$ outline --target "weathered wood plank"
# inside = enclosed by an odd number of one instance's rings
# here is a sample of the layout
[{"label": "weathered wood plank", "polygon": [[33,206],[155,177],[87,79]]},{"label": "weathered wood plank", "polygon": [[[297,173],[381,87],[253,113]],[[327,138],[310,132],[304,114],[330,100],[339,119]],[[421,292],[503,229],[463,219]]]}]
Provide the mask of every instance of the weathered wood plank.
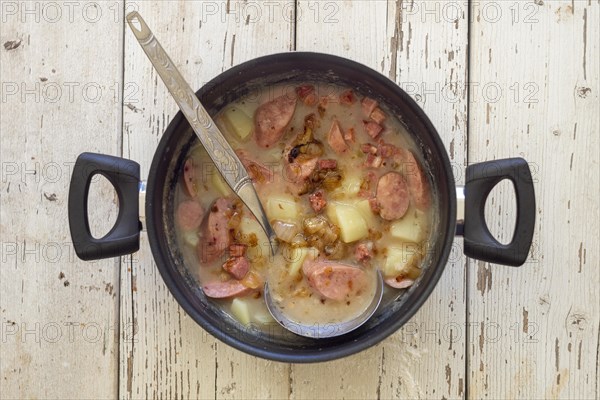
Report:
[{"label": "weathered wood plank", "polygon": [[[67,221],[68,187],[74,162],[81,151],[91,151],[119,155],[120,149],[121,109],[117,94],[122,86],[122,3],[115,1],[109,3],[74,2],[70,4],[38,2],[2,2],[0,30],[1,99],[0,104],[0,158],[2,167],[0,225],[2,267],[0,271],[0,313],[1,317],[0,360],[0,397],[5,398],[116,398],[118,381],[118,333],[119,269],[116,261],[82,262],[74,254]],[[95,233],[106,232],[116,217],[116,199],[110,185],[97,185],[90,199],[95,203],[90,225]]]},{"label": "weathered wood plank", "polygon": [[[288,365],[269,362],[248,356],[217,341],[204,331],[181,310],[164,285],[153,261],[149,247],[144,235],[140,252],[133,256],[135,261],[122,263],[122,298],[121,309],[122,317],[120,378],[120,396],[130,398],[198,397],[203,398],[282,398],[288,395]],[[128,7],[139,11],[152,29],[192,87],[199,87],[222,71],[248,59],[269,53],[290,50],[293,39],[293,2],[289,1],[261,5],[256,2],[229,1],[168,3],[156,1],[152,2],[129,2]],[[124,128],[123,154],[141,163],[143,177],[147,175],[156,144],[176,110],[176,105],[159,79],[132,34],[125,32],[125,83],[131,86],[130,96],[124,99]],[[125,340],[134,330],[133,340]]]},{"label": "weathered wood plank", "polygon": [[[299,16],[297,40],[298,50],[312,50],[332,53],[356,60],[380,71],[394,80],[416,99],[430,117],[446,144],[457,171],[463,171],[466,157],[467,99],[466,85],[467,75],[468,6],[466,2],[388,1],[342,1],[317,3],[300,0],[299,5]],[[416,316],[400,331],[379,346],[343,360],[317,365],[292,365],[292,392],[294,398],[336,398],[342,393],[350,398],[459,398],[465,395],[465,296],[465,260],[462,256],[462,241],[455,242],[457,251],[432,296]],[[462,176],[457,176],[459,183],[463,181]]]},{"label": "weathered wood plank", "polygon": [[[474,328],[469,347],[469,396],[475,398],[598,398],[598,335],[600,308],[598,292],[599,272],[599,206],[598,202],[599,174],[599,69],[600,7],[597,1],[537,1],[533,2],[481,2],[473,8],[471,77],[480,86],[471,88],[469,163],[511,156],[522,156],[531,163],[537,196],[536,223],[534,246],[527,264],[518,269],[474,262],[469,264],[469,319]],[[506,189],[492,196],[486,217],[490,226],[501,233],[501,239],[509,240],[510,231],[504,228],[515,213],[513,196]]]}]

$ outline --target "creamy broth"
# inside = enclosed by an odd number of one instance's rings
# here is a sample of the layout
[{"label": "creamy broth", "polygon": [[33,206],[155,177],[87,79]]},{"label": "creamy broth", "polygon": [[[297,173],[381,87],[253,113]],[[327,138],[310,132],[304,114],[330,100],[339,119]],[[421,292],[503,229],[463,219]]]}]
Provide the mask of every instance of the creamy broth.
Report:
[{"label": "creamy broth", "polygon": [[[267,324],[273,322],[262,298],[263,282],[269,282],[273,297],[291,319],[304,324],[324,324],[342,322],[360,314],[369,304],[373,295],[376,270],[380,269],[386,281],[386,297],[391,298],[413,284],[421,274],[422,261],[427,253],[434,206],[429,180],[423,170],[422,157],[408,132],[386,107],[344,87],[302,85],[294,86],[274,86],[230,104],[214,120],[246,166],[280,242],[278,255],[271,256],[268,242],[258,223],[227,186],[199,143],[188,154],[176,196],[176,235],[186,266],[197,278],[205,293],[241,323]],[[287,118],[290,108],[293,114]]]}]

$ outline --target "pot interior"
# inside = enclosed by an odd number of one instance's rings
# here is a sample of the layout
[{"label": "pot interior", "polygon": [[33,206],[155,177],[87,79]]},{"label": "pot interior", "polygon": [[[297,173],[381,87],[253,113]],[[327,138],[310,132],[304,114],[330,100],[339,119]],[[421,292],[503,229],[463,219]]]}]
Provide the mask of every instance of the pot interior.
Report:
[{"label": "pot interior", "polygon": [[317,53],[286,53],[262,57],[237,66],[218,76],[196,93],[211,115],[215,115],[231,102],[259,91],[262,87],[280,84],[295,86],[299,83],[333,84],[350,87],[360,94],[369,96],[383,103],[405,126],[424,154],[425,169],[430,176],[435,208],[434,225],[436,234],[432,236],[428,254],[423,263],[423,272],[416,284],[382,308],[362,327],[345,335],[327,339],[310,339],[293,334],[276,325],[267,330],[252,325],[243,326],[225,313],[212,301],[205,297],[196,279],[185,266],[175,238],[174,221],[174,195],[186,156],[191,147],[197,143],[197,139],[181,112],[176,115],[164,134],[155,154],[148,181],[146,212],[150,244],[158,267],[169,289],[188,314],[210,333],[225,342],[245,352],[269,359],[292,362],[310,362],[328,360],[352,354],[379,342],[402,326],[420,307],[434,288],[445,266],[454,236],[456,204],[454,182],[447,154],[433,125],[415,102],[393,82],[365,66],[342,58]]}]

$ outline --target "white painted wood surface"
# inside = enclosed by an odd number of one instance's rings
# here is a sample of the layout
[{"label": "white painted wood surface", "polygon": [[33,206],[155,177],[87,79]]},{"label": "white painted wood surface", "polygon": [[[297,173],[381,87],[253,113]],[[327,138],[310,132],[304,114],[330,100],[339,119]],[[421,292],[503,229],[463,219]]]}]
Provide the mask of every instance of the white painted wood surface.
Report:
[{"label": "white painted wood surface", "polygon": [[[600,142],[599,75],[600,3],[584,1],[545,1],[540,3],[483,2],[473,15],[472,38],[471,78],[479,87],[472,86],[469,137],[469,162],[521,155],[531,163],[537,196],[535,244],[528,263],[519,269],[469,261],[469,322],[473,328],[468,347],[469,395],[475,398],[556,398],[587,399],[598,398],[598,329],[600,321],[599,271],[599,154]],[[514,199],[505,192],[489,200],[495,203],[488,214],[491,226],[504,225],[514,214]]]},{"label": "white painted wood surface", "polygon": [[[74,160],[83,151],[120,155],[121,107],[117,95],[122,85],[122,42],[121,6],[117,3],[72,3],[72,14],[61,4],[32,3],[2,2],[0,6],[0,86],[0,154],[2,173],[0,188],[0,233],[1,239],[0,300],[0,398],[115,398],[118,389],[119,263],[113,259],[90,263],[79,260],[74,253],[67,222],[68,187]],[[95,191],[93,228],[105,233],[116,216],[116,200],[110,187],[106,184]]]},{"label": "white painted wood surface", "polygon": [[[0,397],[77,398],[469,398],[598,398],[599,268],[599,105],[598,48],[600,3],[592,1],[479,2],[395,1],[281,1],[266,3],[226,0],[215,2],[101,2],[102,18],[90,23],[95,6],[80,2],[70,20],[66,4],[60,4],[63,19],[50,24],[52,3],[39,3],[39,23],[33,13],[12,17],[3,2],[0,44],[22,39],[18,48],[0,47],[2,96],[12,81],[31,89],[39,81],[42,102],[29,93],[22,102],[20,91],[0,103],[2,181],[0,186],[1,280]],[[132,158],[140,163],[145,178],[158,140],[177,109],[130,32],[124,31],[122,13],[138,9],[193,87],[198,87],[227,68],[260,55],[295,49],[329,52],[362,62],[395,80],[420,103],[437,127],[449,151],[458,183],[463,183],[465,163],[520,155],[532,162],[538,200],[535,245],[529,263],[518,269],[468,261],[462,254],[462,242],[458,239],[446,271],[428,302],[402,330],[374,348],[343,360],[315,365],[291,365],[258,360],[220,343],[197,326],[179,307],[162,282],[143,233],[140,251],[116,264],[111,260],[91,264],[78,261],[71,250],[66,222],[67,169],[81,151],[97,151]],[[105,92],[122,87],[122,96],[92,103],[76,88],[73,101],[47,102],[43,88],[56,83],[64,88],[68,82],[99,83]],[[487,215],[493,230],[504,234],[515,212],[511,198],[505,191],[493,196]],[[102,185],[96,215],[114,215],[111,191]],[[63,175],[54,183],[50,163],[60,164]],[[54,322],[62,326],[62,339],[52,343]],[[51,252],[57,241],[65,247],[58,260]],[[95,341],[95,324],[102,326],[102,340]],[[72,341],[66,323],[77,323]],[[22,334],[39,321],[38,333]],[[38,243],[38,250],[27,252],[31,243]],[[94,37],[102,50],[90,46]],[[109,227],[105,219],[97,227]]]}]

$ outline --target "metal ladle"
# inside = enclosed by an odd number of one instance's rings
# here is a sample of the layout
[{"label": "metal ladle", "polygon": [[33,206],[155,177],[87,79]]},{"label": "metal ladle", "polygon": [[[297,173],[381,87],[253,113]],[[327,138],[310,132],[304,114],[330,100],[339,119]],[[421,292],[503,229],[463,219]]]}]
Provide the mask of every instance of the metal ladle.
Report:
[{"label": "metal ladle", "polygon": [[274,232],[270,224],[250,178],[243,164],[216,125],[189,85],[185,80],[143,19],[137,12],[131,12],[126,17],[128,24],[141,46],[200,141],[227,184],[255,216],[268,238],[272,254],[276,253],[277,245]]},{"label": "metal ladle", "polygon": [[[126,17],[129,26],[152,64],[192,128],[226,183],[255,216],[267,236],[272,254],[275,255],[278,246],[275,233],[268,219],[245,167],[188,84],[138,12],[130,12]],[[264,289],[264,299],[270,313],[283,327],[299,335],[315,338],[324,338],[342,335],[355,329],[363,324],[371,317],[378,307],[382,297],[383,287],[383,279],[378,271],[377,275],[377,284],[373,300],[364,312],[348,321],[336,324],[318,325],[303,325],[290,320],[281,310],[272,297],[267,282]]]}]

